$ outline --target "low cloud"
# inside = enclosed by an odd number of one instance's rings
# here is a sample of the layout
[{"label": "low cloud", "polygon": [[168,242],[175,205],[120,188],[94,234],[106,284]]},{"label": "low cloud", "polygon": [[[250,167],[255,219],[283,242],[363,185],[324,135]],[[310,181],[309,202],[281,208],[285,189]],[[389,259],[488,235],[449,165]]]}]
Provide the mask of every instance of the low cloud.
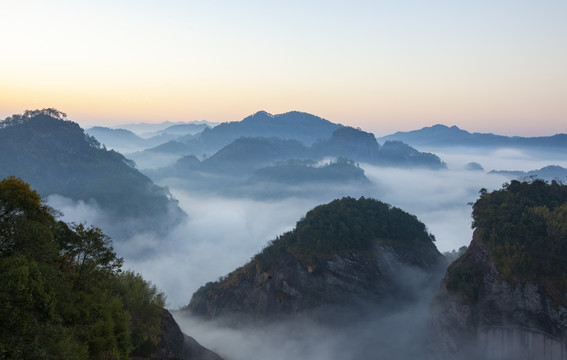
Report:
[{"label": "low cloud", "polygon": [[[468,203],[476,201],[480,188],[499,189],[509,179],[496,175],[488,175],[481,171],[468,171],[463,169],[468,162],[477,161],[487,169],[534,169],[550,164],[544,159],[520,152],[503,150],[484,154],[465,153],[440,154],[448,165],[448,170],[439,170],[384,168],[361,164],[372,184],[364,187],[348,186],[326,189],[320,185],[311,197],[309,192],[302,192],[302,197],[290,197],[275,199],[255,198],[239,198],[237,193],[229,197],[200,193],[189,188],[180,187],[181,182],[159,185],[171,185],[170,190],[188,215],[188,219],[163,237],[135,231],[139,224],[135,220],[121,224],[111,219],[93,202],[78,202],[56,195],[49,196],[47,203],[63,212],[65,221],[86,222],[102,228],[107,233],[113,233],[114,229],[121,227],[133,228],[135,235],[129,238],[115,238],[114,246],[120,256],[125,257],[125,266],[140,273],[167,294],[170,308],[177,308],[186,305],[190,300],[192,293],[207,282],[215,280],[247,262],[271,240],[294,227],[297,221],[309,210],[316,206],[344,196],[364,196],[378,199],[416,215],[436,238],[436,245],[440,251],[449,251],[469,244],[472,235],[471,224],[471,207]],[[559,165],[567,166],[566,160]]]},{"label": "low cloud", "polygon": [[196,338],[201,344],[217,352],[226,359],[237,360],[258,360],[262,359],[281,360],[293,359],[312,360],[387,359],[424,359],[428,350],[429,322],[428,307],[437,286],[441,274],[437,274],[433,280],[419,270],[409,268],[396,274],[397,282],[406,284],[404,302],[393,296],[387,297],[380,302],[363,302],[351,307],[322,307],[309,312],[290,314],[275,321],[235,322],[224,319],[209,321],[197,318],[180,311],[174,315],[182,330]]}]

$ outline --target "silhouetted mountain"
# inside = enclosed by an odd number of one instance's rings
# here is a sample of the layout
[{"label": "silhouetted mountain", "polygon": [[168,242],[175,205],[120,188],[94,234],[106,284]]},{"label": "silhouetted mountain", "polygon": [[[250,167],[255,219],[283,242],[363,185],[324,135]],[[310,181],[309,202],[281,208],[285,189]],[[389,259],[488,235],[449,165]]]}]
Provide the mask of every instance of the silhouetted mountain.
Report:
[{"label": "silhouetted mountain", "polygon": [[481,164],[480,164],[476,162],[470,162],[465,165],[465,169],[471,171],[484,171],[484,169]]},{"label": "silhouetted mountain", "polygon": [[541,180],[530,182],[519,182],[514,180],[500,190],[489,193],[482,189],[480,198],[473,206],[473,225],[475,229],[472,241],[465,253],[449,267],[433,305],[433,318],[436,330],[431,343],[434,351],[442,350],[434,359],[564,359],[567,339],[567,286],[564,279],[567,269],[567,230],[565,223],[567,208],[567,186],[554,183],[548,184]]},{"label": "silhouetted mountain", "polygon": [[207,170],[233,173],[248,173],[252,171],[269,165],[277,161],[292,158],[300,158],[306,155],[307,149],[303,144],[296,140],[284,140],[277,138],[243,137],[234,141],[220,150],[212,156],[203,161],[203,168]]},{"label": "silhouetted mountain", "polygon": [[334,157],[342,157],[351,159],[358,161],[372,163],[376,163],[379,157],[380,147],[373,134],[365,132],[361,130],[350,127],[343,127],[334,131],[330,138],[320,140],[311,146],[311,153],[315,158]]},{"label": "silhouetted mountain", "polygon": [[106,147],[113,149],[122,153],[126,153],[157,146],[177,138],[177,135],[165,134],[159,134],[151,138],[142,138],[128,130],[122,129],[113,129],[105,127],[98,127],[87,128],[86,133],[94,137],[102,144]]},{"label": "silhouetted mountain", "polygon": [[[147,169],[143,172],[156,181],[168,178],[180,179],[176,183],[190,188],[223,193],[229,195],[247,196],[264,198],[292,196],[318,196],[324,191],[341,196],[356,188],[360,189],[356,194],[363,194],[362,190],[369,182],[357,162],[365,162],[373,165],[395,167],[423,167],[433,169],[441,169],[447,167],[436,155],[420,152],[404,143],[389,141],[381,147],[371,133],[349,127],[338,127],[329,139],[316,141],[311,147],[307,147],[297,140],[284,140],[280,138],[242,137],[232,142],[210,157],[206,157],[201,161],[195,156],[184,156],[173,165],[153,170]],[[184,144],[171,142],[160,146],[170,148],[174,151],[188,151]],[[150,149],[143,154],[150,155]],[[319,186],[325,184],[324,189]]]},{"label": "silhouetted mountain", "polygon": [[268,318],[300,311],[312,310],[324,305],[337,305],[352,306],[359,301],[377,302],[398,297],[399,302],[408,301],[399,292],[396,273],[404,268],[414,268],[426,272],[434,272],[442,259],[425,227],[416,217],[382,202],[370,199],[343,198],[315,208],[296,224],[296,228],[272,241],[247,264],[214,283],[209,283],[199,289],[193,296],[187,309],[190,313],[211,317],[241,315],[251,318]]},{"label": "silhouetted mountain", "polygon": [[154,136],[168,128],[173,127],[179,125],[192,125],[201,126],[205,125],[209,127],[215,127],[219,123],[202,120],[200,121],[178,122],[167,121],[159,123],[135,123],[121,124],[112,128],[124,129],[128,130],[142,137],[146,138]]},{"label": "silhouetted mountain", "polygon": [[175,154],[184,153],[188,154],[193,150],[190,146],[182,142],[173,140],[159,145],[155,147],[148,149],[142,152],[142,154],[146,155],[151,152],[156,153],[160,153]]},{"label": "silhouetted mountain", "polygon": [[532,170],[527,172],[523,171],[492,170],[488,174],[496,174],[505,176],[511,179],[516,179],[518,180],[530,178],[537,178],[542,179],[547,181],[558,180],[563,182],[567,182],[567,169],[560,166],[555,165],[551,165],[542,168],[538,170]]},{"label": "silhouetted mountain", "polygon": [[386,141],[380,149],[378,158],[375,163],[378,165],[396,167],[418,167],[434,169],[441,169],[446,168],[446,164],[436,155],[431,153],[420,152],[407,144],[400,141]]},{"label": "silhouetted mountain", "polygon": [[142,134],[142,136],[146,138],[164,134],[174,135],[181,136],[190,135],[194,135],[199,133],[206,129],[212,127],[205,123],[182,123],[178,124],[172,125],[162,130]]},{"label": "silhouetted mountain", "polygon": [[342,126],[316,116],[310,114],[294,111],[282,114],[272,115],[264,111],[260,111],[240,121],[224,123],[210,129],[205,129],[197,139],[189,138],[186,142],[190,145],[198,146],[202,150],[198,153],[214,153],[235,140],[241,137],[277,137],[283,139],[294,139],[300,141],[306,145],[310,145],[319,139],[324,139],[330,137],[333,131]]},{"label": "silhouetted mountain", "polygon": [[497,135],[489,133],[470,133],[455,126],[450,127],[438,124],[431,127],[425,127],[421,129],[407,132],[397,132],[393,134],[379,138],[378,141],[397,140],[402,141],[412,146],[428,148],[451,147],[490,147],[494,148],[503,147],[539,147],[551,149],[567,149],[567,134],[557,134],[552,136],[534,137],[520,137],[516,136],[512,137]]},{"label": "silhouetted mountain", "polygon": [[51,109],[44,110],[28,111],[23,115],[13,115],[0,123],[0,177],[14,175],[33,185],[43,197],[55,194],[87,202],[95,201],[109,218],[122,221],[139,221],[139,227],[128,231],[154,231],[163,230],[177,223],[185,215],[165,188],[157,186],[148,178],[134,168],[132,162],[119,153],[101,148],[100,144],[92,137],[85,134],[78,124],[64,120],[63,114]]},{"label": "silhouetted mountain", "polygon": [[269,182],[292,185],[296,185],[308,183],[317,183],[323,185],[327,183],[341,183],[343,184],[351,182],[355,183],[368,182],[363,170],[359,167],[351,160],[340,158],[335,161],[322,166],[317,166],[313,161],[305,160],[307,161],[290,160],[278,163],[276,165],[263,168],[256,171],[251,179],[251,183],[262,182]]}]

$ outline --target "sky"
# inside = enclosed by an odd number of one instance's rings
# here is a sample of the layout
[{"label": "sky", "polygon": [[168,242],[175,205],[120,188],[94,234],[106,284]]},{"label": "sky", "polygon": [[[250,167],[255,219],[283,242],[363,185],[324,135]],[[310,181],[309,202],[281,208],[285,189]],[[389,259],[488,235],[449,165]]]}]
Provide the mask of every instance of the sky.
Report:
[{"label": "sky", "polygon": [[218,122],[237,121],[261,109],[276,114],[294,110],[309,112],[337,123],[359,127],[378,136],[438,124],[455,125],[470,131],[526,136],[549,135],[566,131],[567,104],[567,0],[387,1],[264,1],[194,1],[166,0],[160,1],[0,0],[0,119],[30,109],[55,107],[83,126],[99,125],[108,126],[122,123],[205,120]]}]

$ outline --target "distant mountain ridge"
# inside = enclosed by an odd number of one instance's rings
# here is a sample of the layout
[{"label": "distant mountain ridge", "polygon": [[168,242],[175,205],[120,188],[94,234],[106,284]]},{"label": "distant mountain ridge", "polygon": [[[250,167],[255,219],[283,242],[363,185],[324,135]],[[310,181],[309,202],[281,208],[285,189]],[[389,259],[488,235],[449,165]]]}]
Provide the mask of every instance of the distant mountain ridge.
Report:
[{"label": "distant mountain ridge", "polygon": [[165,129],[179,125],[190,125],[203,126],[203,125],[211,127],[218,125],[218,122],[211,122],[204,120],[200,120],[196,121],[182,121],[178,122],[166,121],[159,123],[147,123],[143,122],[137,123],[130,123],[115,125],[110,128],[117,129],[123,129],[128,130],[138,135],[143,137],[152,136],[153,133],[165,131]]},{"label": "distant mountain ridge", "polygon": [[[105,127],[95,126],[86,130],[86,133],[94,137],[102,144],[106,147],[124,153],[128,153],[159,146],[165,143],[178,139],[181,135],[172,133],[162,132],[158,132],[148,138],[142,137],[129,130],[123,129],[114,129]],[[183,135],[188,135],[188,131],[183,133]]]},{"label": "distant mountain ridge", "polygon": [[567,134],[558,134],[551,136],[531,137],[507,136],[497,135],[490,133],[471,133],[456,126],[449,127],[445,125],[438,124],[433,126],[407,132],[397,132],[393,134],[378,138],[379,141],[396,140],[402,141],[412,146],[429,148],[436,147],[465,147],[469,146],[482,147],[537,147],[567,149]]},{"label": "distant mountain ridge", "polygon": [[[207,154],[207,163],[218,162],[223,159],[240,162],[252,156],[271,161],[294,158],[315,160],[327,157],[343,157],[359,162],[389,166],[419,166],[433,168],[444,168],[445,164],[435,155],[420,152],[398,141],[388,141],[381,146],[376,140],[373,134],[354,128],[333,123],[313,115],[296,111],[278,115],[274,115],[261,111],[238,122],[224,123],[214,128],[206,129],[199,135],[177,139],[175,142],[169,142],[143,152],[130,155],[135,159],[155,153],[179,154],[179,156]],[[217,149],[211,154],[208,150]],[[276,139],[281,142],[276,146]]]},{"label": "distant mountain ridge", "polygon": [[563,182],[567,181],[567,169],[557,165],[550,165],[537,170],[523,171],[492,170],[487,174],[495,174],[502,175],[508,177],[512,179],[517,179],[536,178],[543,179],[547,181],[558,180]]},{"label": "distant mountain ridge", "polygon": [[[388,141],[381,147],[372,134],[349,127],[340,127],[327,139],[319,140],[309,147],[295,139],[285,139],[274,137],[240,137],[210,156],[200,159],[195,155],[182,156],[174,165],[157,169],[148,169],[143,172],[156,181],[167,179],[176,178],[193,188],[215,191],[219,189],[233,195],[277,197],[296,194],[313,195],[320,193],[322,184],[326,184],[325,189],[336,191],[348,191],[348,187],[361,190],[370,183],[359,163],[365,163],[376,166],[425,168],[432,169],[443,169],[447,167],[435,154],[423,153],[399,141]],[[183,150],[183,144],[179,142],[170,142],[161,146],[172,151]]]},{"label": "distant mountain ridge", "polygon": [[237,139],[241,137],[277,137],[283,139],[294,139],[299,141],[308,146],[320,139],[325,139],[331,136],[334,131],[342,126],[311,114],[295,111],[288,112],[283,114],[273,115],[265,111],[260,111],[247,117],[240,121],[222,123],[212,128],[204,130],[198,138],[189,137],[185,139],[181,137],[179,141],[185,142],[191,147],[198,149],[202,152],[215,152]]}]

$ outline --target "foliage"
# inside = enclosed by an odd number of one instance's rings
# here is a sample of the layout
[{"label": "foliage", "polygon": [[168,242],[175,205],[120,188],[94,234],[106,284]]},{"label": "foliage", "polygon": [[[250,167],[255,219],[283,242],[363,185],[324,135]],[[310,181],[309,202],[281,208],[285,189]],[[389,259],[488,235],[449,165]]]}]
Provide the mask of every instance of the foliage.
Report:
[{"label": "foliage", "polygon": [[[57,212],[42,203],[40,196],[19,178],[9,177],[0,182],[0,271],[2,278],[0,285],[0,359],[126,359],[139,342],[136,334],[142,333],[155,344],[159,331],[160,314],[152,307],[163,306],[163,295],[140,277],[127,273],[121,274],[122,259],[118,258],[111,247],[109,238],[98,229],[80,224],[69,225],[56,219]],[[148,307],[153,309],[146,314],[142,312]],[[128,291],[118,289],[137,289]]]},{"label": "foliage", "polygon": [[489,193],[482,191],[479,199],[473,206],[473,226],[483,230],[484,240],[491,246],[491,256],[505,277],[518,276],[526,279],[541,275],[548,276],[565,276],[567,269],[567,186],[561,185],[554,181],[550,184],[538,179],[530,182],[513,181],[506,185],[500,190]]},{"label": "foliage", "polygon": [[121,300],[125,310],[129,313],[131,321],[130,326],[132,346],[132,350],[131,355],[149,357],[154,346],[158,343],[159,339],[162,312],[165,305],[165,297],[163,293],[159,292],[156,286],[143,279],[140,274],[137,274],[131,271],[125,271],[118,275],[115,279],[113,287],[113,291]]},{"label": "foliage", "polygon": [[357,200],[349,196],[325,205],[321,205],[308,212],[305,217],[298,222],[295,229],[275,239],[254,258],[262,270],[269,269],[280,255],[286,251],[291,250],[294,254],[304,257],[316,255],[321,256],[328,256],[338,253],[350,251],[366,251],[371,250],[378,240],[402,251],[409,263],[420,263],[421,257],[436,253],[433,243],[434,237],[427,233],[425,225],[414,216],[380,201],[362,197]]},{"label": "foliage", "polygon": [[451,264],[448,270],[447,284],[446,285],[448,290],[460,295],[461,299],[467,304],[472,304],[477,303],[484,275],[483,271],[467,261],[466,260],[470,253],[465,253],[465,255]]},{"label": "foliage", "polygon": [[[563,294],[567,289],[567,187],[554,181],[549,184],[542,180],[537,179],[530,181],[512,181],[501,189],[490,193],[483,188],[480,192],[480,198],[473,204],[473,228],[477,228],[482,239],[489,246],[489,253],[503,278],[509,281],[524,281],[537,282],[551,298],[567,306],[567,300]],[[471,283],[471,279],[478,279],[474,273],[475,269],[466,266],[466,262],[462,257],[449,268],[448,288],[464,293],[471,292],[463,283]],[[474,295],[468,298],[474,301]]]}]

